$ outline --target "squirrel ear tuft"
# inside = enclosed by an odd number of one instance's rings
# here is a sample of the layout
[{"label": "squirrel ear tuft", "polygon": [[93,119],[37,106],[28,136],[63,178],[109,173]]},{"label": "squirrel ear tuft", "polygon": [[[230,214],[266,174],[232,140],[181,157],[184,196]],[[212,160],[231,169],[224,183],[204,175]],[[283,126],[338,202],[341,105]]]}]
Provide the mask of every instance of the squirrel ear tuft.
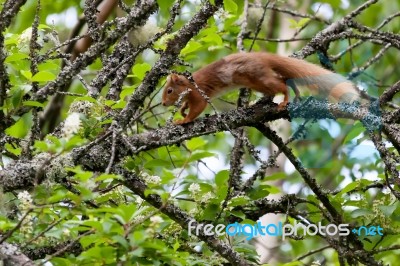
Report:
[{"label": "squirrel ear tuft", "polygon": [[174,74],[171,74],[170,77],[171,81],[175,83],[179,80],[179,79],[178,75]]},{"label": "squirrel ear tuft", "polygon": [[184,83],[182,79],[179,75],[175,74],[171,74],[171,81],[176,84],[181,85]]}]

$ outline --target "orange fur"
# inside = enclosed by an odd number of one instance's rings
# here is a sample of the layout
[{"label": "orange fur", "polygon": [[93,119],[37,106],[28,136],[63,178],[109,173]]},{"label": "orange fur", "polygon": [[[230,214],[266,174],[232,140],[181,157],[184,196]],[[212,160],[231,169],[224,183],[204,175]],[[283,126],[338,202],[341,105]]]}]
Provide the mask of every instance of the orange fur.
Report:
[{"label": "orange fur", "polygon": [[[298,86],[305,86],[316,93],[325,97],[331,97],[339,101],[351,101],[358,98],[358,93],[353,84],[341,76],[314,64],[302,60],[261,52],[255,52],[251,53],[238,53],[227,56],[215,62],[208,65],[193,73],[193,78],[199,89],[203,91],[205,95],[211,98],[228,90],[237,87],[245,87],[263,93],[264,95],[273,97],[281,92],[284,96],[284,100],[279,104],[278,108],[282,109],[288,104],[289,98],[289,92],[287,86],[293,88],[297,97],[299,97]],[[174,104],[179,98],[180,94],[188,89],[192,90],[183,98],[183,102],[180,110],[185,119],[176,121],[175,124],[183,124],[191,122],[201,114],[206,107],[207,101],[187,78],[181,75],[171,74],[168,78],[163,93],[162,100],[163,106],[169,106]],[[186,116],[185,110],[189,108],[189,112]]]}]

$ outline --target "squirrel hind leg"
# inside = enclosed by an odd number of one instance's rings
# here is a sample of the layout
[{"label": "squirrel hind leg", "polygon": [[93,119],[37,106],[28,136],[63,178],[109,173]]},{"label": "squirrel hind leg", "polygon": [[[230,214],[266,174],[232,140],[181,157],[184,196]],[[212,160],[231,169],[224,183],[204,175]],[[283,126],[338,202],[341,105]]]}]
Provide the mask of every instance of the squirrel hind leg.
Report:
[{"label": "squirrel hind leg", "polygon": [[289,102],[289,91],[287,90],[283,92],[284,96],[284,100],[278,105],[278,110],[282,110],[286,108],[286,107]]},{"label": "squirrel hind leg", "polygon": [[[285,109],[289,101],[289,91],[287,87],[287,85],[285,81],[280,79],[275,79],[267,78],[263,83],[263,90],[259,90],[268,96],[271,95],[275,96],[276,94],[281,93],[284,95],[284,100],[278,105],[278,109],[280,110]],[[295,92],[296,96],[300,96],[299,95],[297,88],[296,87]],[[297,94],[296,92],[297,89]]]},{"label": "squirrel hind leg", "polygon": [[296,102],[300,101],[300,94],[299,90],[295,84],[288,84],[293,91],[294,91],[295,95],[294,101]]}]

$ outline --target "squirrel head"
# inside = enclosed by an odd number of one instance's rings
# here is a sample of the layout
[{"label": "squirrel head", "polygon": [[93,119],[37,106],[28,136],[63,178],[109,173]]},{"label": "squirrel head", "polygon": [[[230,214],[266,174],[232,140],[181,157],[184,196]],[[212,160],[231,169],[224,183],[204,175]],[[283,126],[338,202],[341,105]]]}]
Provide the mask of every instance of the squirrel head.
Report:
[{"label": "squirrel head", "polygon": [[173,74],[171,74],[167,79],[167,81],[164,87],[162,98],[162,104],[165,106],[170,106],[174,104],[179,98],[180,94],[186,90],[187,88],[191,88],[192,86],[189,80],[185,77],[181,75]]}]

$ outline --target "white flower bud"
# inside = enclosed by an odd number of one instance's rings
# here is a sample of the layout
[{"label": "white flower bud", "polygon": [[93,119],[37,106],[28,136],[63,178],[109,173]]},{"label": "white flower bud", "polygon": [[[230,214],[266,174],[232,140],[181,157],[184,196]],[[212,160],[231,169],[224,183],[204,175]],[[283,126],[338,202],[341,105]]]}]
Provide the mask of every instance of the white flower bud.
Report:
[{"label": "white flower bud", "polygon": [[71,113],[67,118],[64,123],[63,131],[64,137],[68,138],[77,133],[79,130],[81,126],[81,122],[79,114],[74,112],[75,113]]}]

